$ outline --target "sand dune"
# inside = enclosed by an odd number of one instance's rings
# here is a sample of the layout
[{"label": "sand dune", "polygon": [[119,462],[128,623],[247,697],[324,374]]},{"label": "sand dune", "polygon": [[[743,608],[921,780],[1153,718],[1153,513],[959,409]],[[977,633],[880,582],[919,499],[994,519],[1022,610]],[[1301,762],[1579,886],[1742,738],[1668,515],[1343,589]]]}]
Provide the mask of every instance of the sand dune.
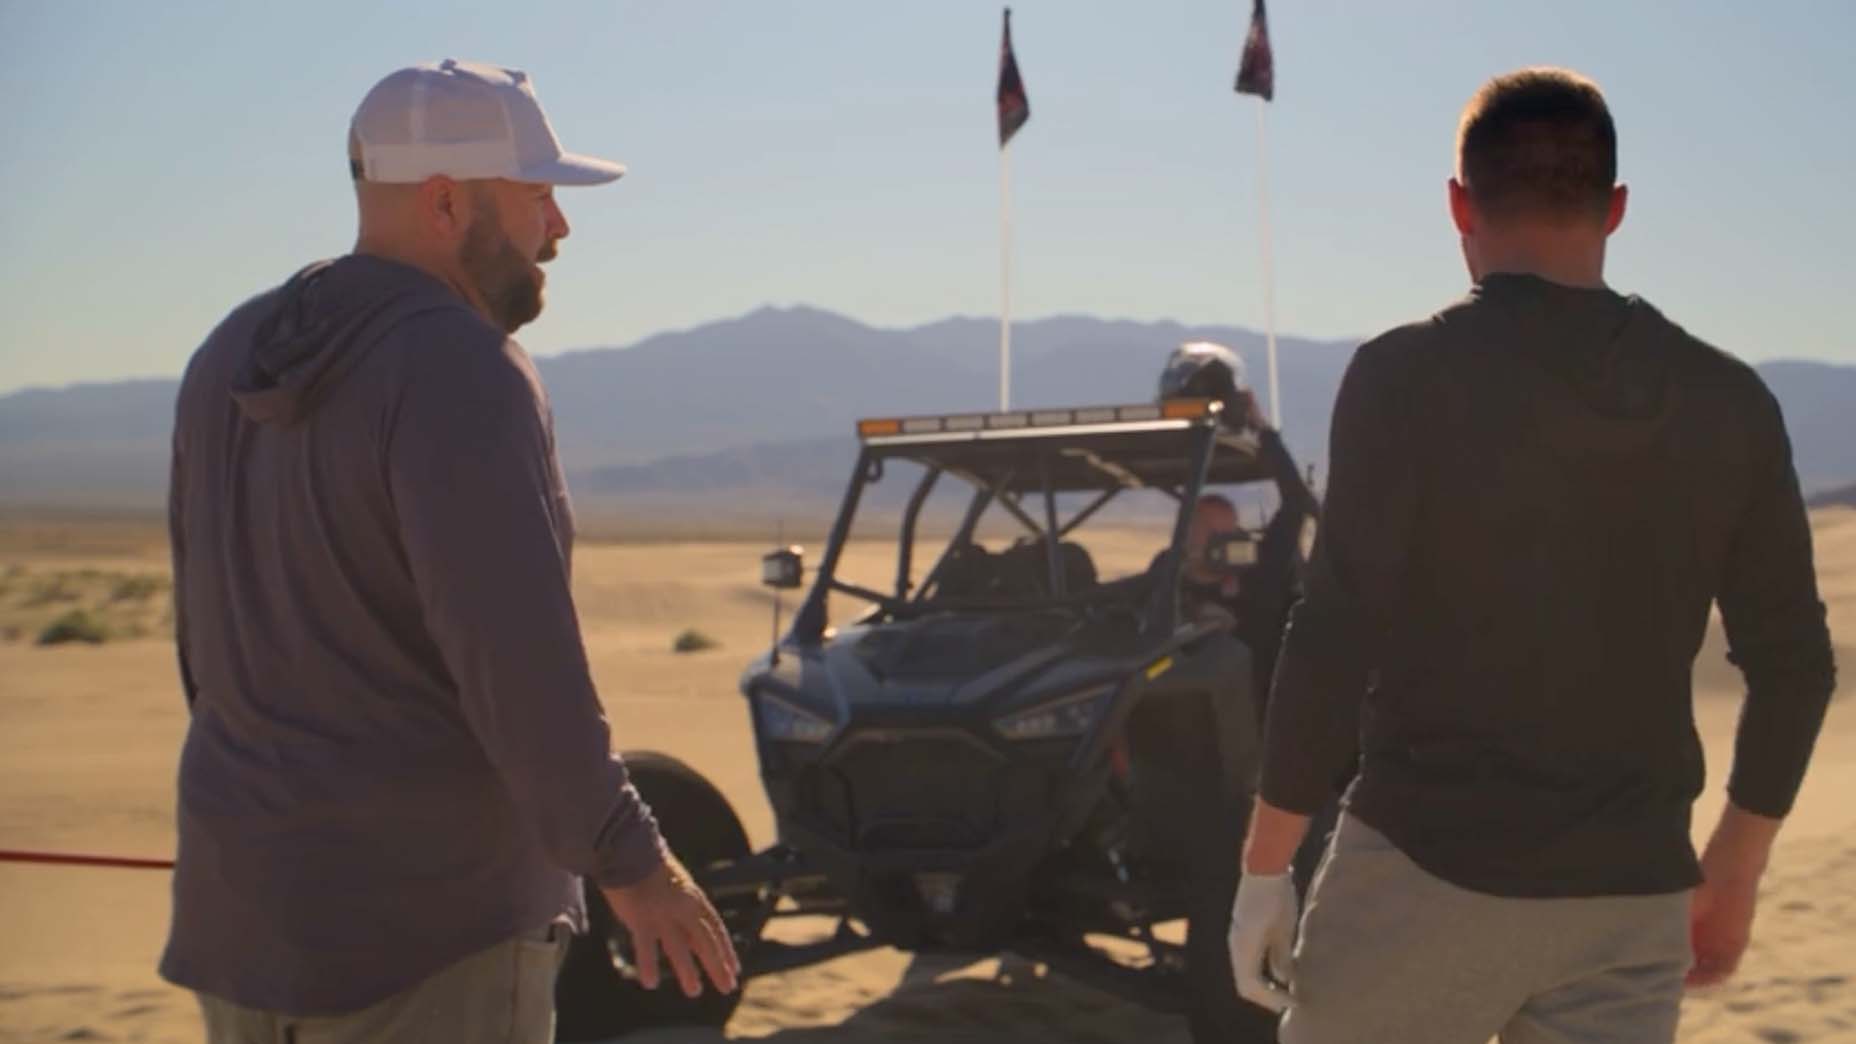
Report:
[{"label": "sand dune", "polygon": [[[771,819],[757,779],[750,734],[735,684],[741,665],[768,640],[768,595],[753,584],[757,543],[588,545],[577,560],[576,579],[589,651],[622,747],[672,751],[713,778],[737,805],[756,844],[772,841]],[[94,647],[37,648],[23,641],[0,642],[0,847],[53,848],[160,856],[172,849],[172,775],[184,718],[167,643],[142,638]],[[629,1038],[653,1044],[756,1038],[798,1044],[864,1041],[1128,1041],[1186,1044],[1183,1026],[1013,958],[972,960],[877,951],[749,984],[743,1005],[726,1031],[662,1031]],[[0,1041],[197,1041],[200,1030],[191,999],[153,976],[168,909],[165,873],[0,866]],[[1737,980],[1686,1003],[1682,1040],[1696,1044],[1856,1041],[1856,800],[1856,716],[1846,698],[1834,707],[1817,760],[1767,882],[1755,944]],[[0,526],[0,572],[17,566],[16,577],[54,569],[159,570],[165,564],[158,532],[136,526],[26,529]],[[1697,672],[1698,716],[1714,773],[1696,822],[1707,824],[1718,809],[1740,684],[1713,637]],[[1856,633],[1856,511],[1838,510],[1816,516],[1820,576],[1846,665]],[[720,640],[718,650],[683,657],[670,652],[671,637],[691,626]],[[853,567],[877,578],[893,565],[876,549],[858,548]],[[1153,544],[1132,538],[1119,550],[1129,563],[1143,563]]]}]

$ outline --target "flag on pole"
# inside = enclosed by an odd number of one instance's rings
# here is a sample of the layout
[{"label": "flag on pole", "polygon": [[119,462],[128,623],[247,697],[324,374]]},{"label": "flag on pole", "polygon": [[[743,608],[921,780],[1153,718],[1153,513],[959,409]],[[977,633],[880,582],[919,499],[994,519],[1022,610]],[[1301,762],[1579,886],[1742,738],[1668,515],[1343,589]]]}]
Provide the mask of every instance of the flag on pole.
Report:
[{"label": "flag on pole", "polygon": [[1243,50],[1235,87],[1236,92],[1257,95],[1266,101],[1273,100],[1273,62],[1268,35],[1264,0],[1253,0],[1253,14]]},{"label": "flag on pole", "polygon": [[1012,46],[1010,19],[1010,8],[1004,10],[1004,25],[996,99],[1000,146],[1004,147],[1029,118],[1029,103],[1019,72]]},{"label": "flag on pole", "polygon": [[[1258,183],[1265,324],[1270,392],[1269,420],[1280,429],[1282,421],[1278,376],[1273,299],[1273,278],[1269,224],[1265,104],[1256,108],[1258,133]],[[1253,11],[1235,84],[1237,93],[1257,95],[1264,103],[1273,100],[1274,86],[1273,58],[1269,41],[1264,0],[1253,0]]]}]

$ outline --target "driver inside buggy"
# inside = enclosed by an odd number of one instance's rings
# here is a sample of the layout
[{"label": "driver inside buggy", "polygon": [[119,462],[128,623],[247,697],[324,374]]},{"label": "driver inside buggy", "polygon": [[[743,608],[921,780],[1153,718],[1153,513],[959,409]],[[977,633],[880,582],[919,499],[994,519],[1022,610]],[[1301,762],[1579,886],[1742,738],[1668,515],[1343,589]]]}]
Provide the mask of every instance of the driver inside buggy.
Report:
[{"label": "driver inside buggy", "polygon": [[[1318,514],[1318,504],[1276,431],[1267,422],[1245,382],[1241,359],[1224,346],[1202,342],[1185,344],[1174,352],[1160,381],[1160,398],[1193,397],[1216,399],[1223,404],[1223,421],[1257,432],[1262,460],[1278,491],[1278,508],[1254,543],[1252,556],[1215,555],[1221,540],[1245,539],[1235,508],[1227,498],[1213,492],[1200,497],[1189,525],[1181,585],[1181,610],[1186,619],[1230,621],[1231,635],[1246,648],[1252,673],[1256,732],[1246,729],[1236,720],[1242,713],[1227,701],[1214,701],[1214,717],[1230,751],[1261,734],[1275,667],[1290,609],[1300,595],[1300,546],[1306,522]],[[1339,809],[1337,800],[1325,808],[1294,861],[1297,885],[1304,895]],[[1227,785],[1242,786],[1253,781],[1227,778]],[[1336,780],[1337,799],[1349,779]],[[1229,564],[1237,557],[1249,559],[1245,565]],[[1235,759],[1245,764],[1254,750]]]},{"label": "driver inside buggy", "polygon": [[[1277,433],[1267,422],[1244,381],[1242,360],[1227,347],[1207,342],[1190,342],[1172,352],[1159,382],[1158,399],[1199,398],[1221,402],[1223,424],[1257,433],[1262,458],[1278,490],[1279,508],[1258,535],[1243,530],[1234,503],[1220,494],[1206,494],[1195,504],[1185,543],[1180,588],[1182,619],[1223,624],[1248,648],[1259,723],[1288,613],[1298,594],[1299,547],[1305,522],[1316,512],[1316,502]],[[1023,538],[996,553],[971,541],[953,548],[935,575],[933,595],[938,604],[1038,600],[1052,597],[1047,549],[1041,539]],[[1064,594],[1075,596],[1094,590],[1101,605],[1136,606],[1164,573],[1166,550],[1160,551],[1145,572],[1101,584],[1089,552],[1067,539],[1057,545]],[[1234,543],[1247,543],[1254,552],[1241,563],[1214,560]],[[1119,617],[1131,633],[1139,627],[1138,617],[1130,613]]]},{"label": "driver inside buggy", "polygon": [[1219,561],[1218,548],[1251,541],[1232,502],[1221,494],[1207,493],[1195,504],[1184,548],[1186,560],[1181,571],[1181,607],[1184,618],[1202,622],[1226,622],[1250,650],[1257,715],[1261,719],[1289,610],[1299,593],[1299,549],[1304,526],[1317,510],[1316,501],[1277,432],[1266,421],[1252,391],[1244,384],[1242,360],[1227,347],[1207,342],[1191,342],[1174,351],[1160,380],[1159,398],[1209,398],[1222,402],[1224,423],[1257,432],[1263,461],[1277,489],[1279,504],[1243,562]]}]

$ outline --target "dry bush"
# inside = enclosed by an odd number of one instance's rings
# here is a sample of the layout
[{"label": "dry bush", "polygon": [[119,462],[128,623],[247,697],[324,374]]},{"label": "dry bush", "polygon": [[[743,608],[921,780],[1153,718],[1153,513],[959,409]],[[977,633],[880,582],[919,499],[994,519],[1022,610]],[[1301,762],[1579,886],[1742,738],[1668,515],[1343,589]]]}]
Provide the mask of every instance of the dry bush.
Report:
[{"label": "dry bush", "polygon": [[692,653],[706,651],[720,647],[720,642],[701,631],[692,628],[685,630],[676,636],[672,645],[673,653]]},{"label": "dry bush", "polygon": [[73,609],[56,618],[41,631],[37,639],[37,645],[46,646],[78,642],[101,645],[112,637],[112,631],[100,615],[84,609]]}]

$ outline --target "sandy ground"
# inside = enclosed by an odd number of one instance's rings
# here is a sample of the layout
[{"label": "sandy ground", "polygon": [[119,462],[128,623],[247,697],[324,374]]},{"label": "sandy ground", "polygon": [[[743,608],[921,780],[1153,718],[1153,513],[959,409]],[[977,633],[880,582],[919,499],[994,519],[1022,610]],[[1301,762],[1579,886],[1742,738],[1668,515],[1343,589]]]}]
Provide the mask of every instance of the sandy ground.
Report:
[{"label": "sandy ground", "polygon": [[[172,777],[184,719],[168,644],[154,637],[128,638],[97,646],[36,647],[29,641],[47,606],[22,607],[0,590],[0,621],[19,633],[0,644],[0,848],[60,849],[162,857],[172,850]],[[594,669],[623,747],[671,751],[713,778],[737,805],[756,844],[771,841],[771,819],[757,779],[749,729],[735,683],[740,667],[768,638],[767,596],[753,583],[760,544],[658,542],[584,546],[577,562],[577,588]],[[630,1039],[663,1044],[742,1038],[790,1042],[913,1041],[1128,1041],[1186,1044],[1184,1026],[1016,960],[915,959],[892,951],[878,951],[752,983],[727,1033],[670,1031]],[[0,866],[0,1041],[195,1041],[201,1034],[192,1001],[153,975],[168,910],[165,873]],[[1682,1040],[1698,1043],[1856,1040],[1856,715],[1846,697],[1835,704],[1813,770],[1769,874],[1753,949],[1737,979],[1685,1006]],[[0,576],[43,601],[46,576],[63,573],[97,598],[113,598],[120,578],[159,573],[166,563],[159,532],[145,525],[100,522],[26,524],[0,522]],[[1698,719],[1714,773],[1696,822],[1712,822],[1731,744],[1738,682],[1715,637],[1697,667]],[[1820,573],[1835,632],[1847,643],[1856,635],[1856,512],[1837,511],[1816,518]],[[689,626],[720,640],[720,649],[688,656],[670,653],[671,639]],[[157,625],[160,611],[136,609],[136,631]],[[1128,544],[1127,560],[1143,563],[1153,544]],[[887,559],[863,559],[864,575],[881,578]]]}]

